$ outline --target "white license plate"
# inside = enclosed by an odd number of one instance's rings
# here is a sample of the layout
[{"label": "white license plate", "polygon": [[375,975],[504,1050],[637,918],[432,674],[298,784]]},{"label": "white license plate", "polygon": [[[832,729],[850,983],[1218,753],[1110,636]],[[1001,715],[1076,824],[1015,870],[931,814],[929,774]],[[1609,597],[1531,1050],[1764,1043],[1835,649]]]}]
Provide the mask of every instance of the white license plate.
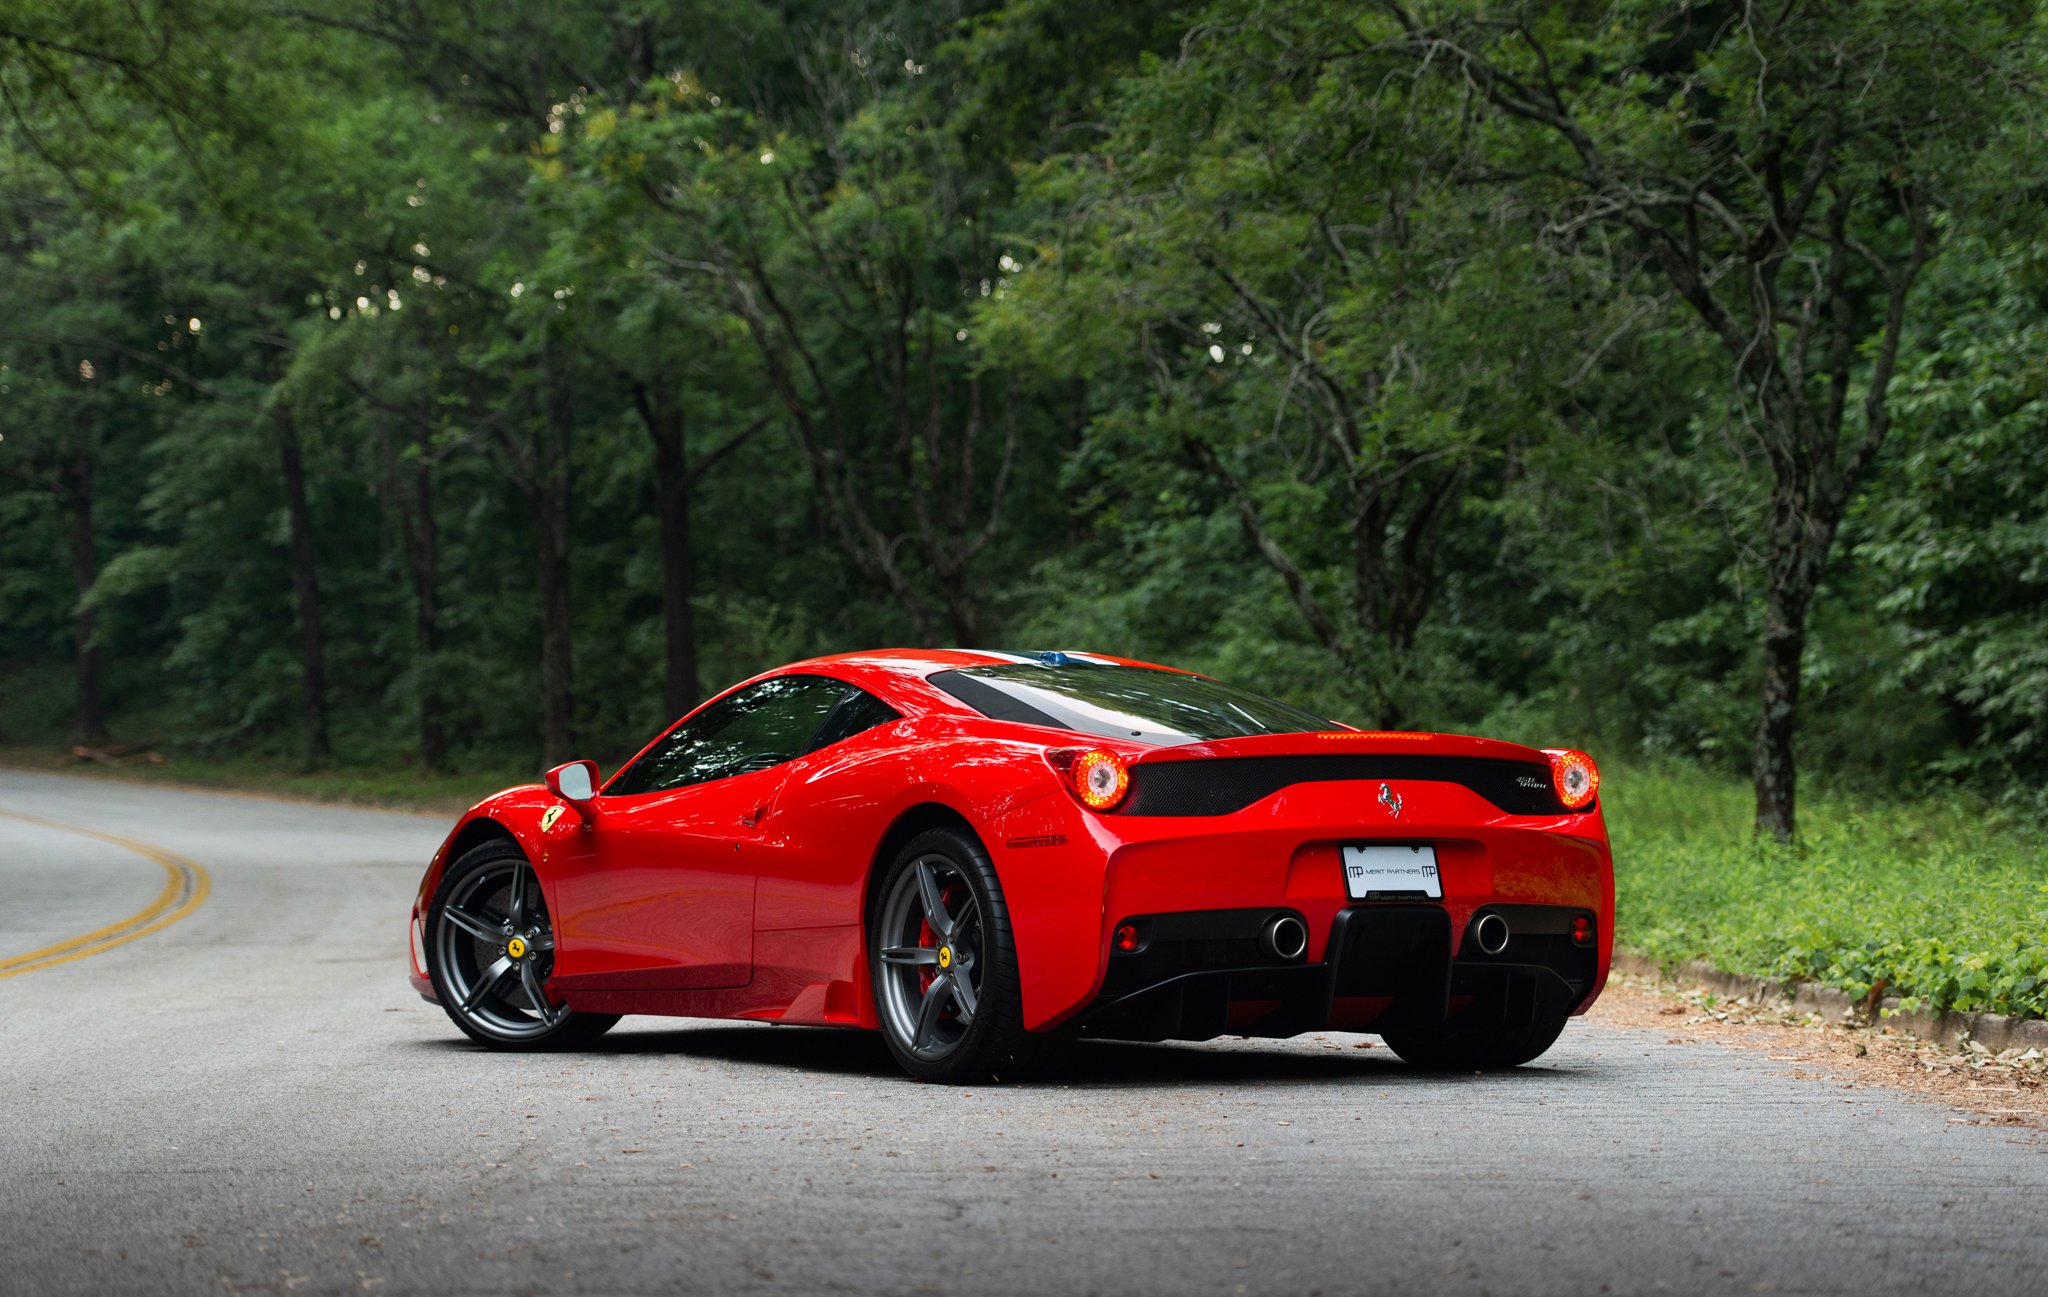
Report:
[{"label": "white license plate", "polygon": [[1341,848],[1347,892],[1350,899],[1384,898],[1391,899],[1398,896],[1443,897],[1441,882],[1434,846],[1426,845],[1346,845]]}]

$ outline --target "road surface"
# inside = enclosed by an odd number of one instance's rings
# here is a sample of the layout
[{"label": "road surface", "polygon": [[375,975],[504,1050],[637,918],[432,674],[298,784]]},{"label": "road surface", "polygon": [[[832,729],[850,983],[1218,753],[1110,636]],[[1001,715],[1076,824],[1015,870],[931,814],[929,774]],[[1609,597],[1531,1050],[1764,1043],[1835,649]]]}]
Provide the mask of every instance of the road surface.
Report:
[{"label": "road surface", "polygon": [[[1579,1021],[1538,1065],[1505,1074],[1427,1079],[1354,1035],[1180,1047],[1084,1046],[1061,1084],[957,1090],[904,1081],[874,1038],[825,1030],[629,1019],[598,1049],[571,1055],[498,1057],[472,1046],[403,983],[404,931],[410,893],[445,824],[433,818],[0,771],[0,1293],[592,1293],[1156,1294],[2039,1293],[2048,1287],[2048,1148],[2034,1132],[1957,1123],[1943,1107],[1786,1076],[1761,1052],[1667,1043],[1663,1033]],[[18,962],[53,945],[74,958]]]}]

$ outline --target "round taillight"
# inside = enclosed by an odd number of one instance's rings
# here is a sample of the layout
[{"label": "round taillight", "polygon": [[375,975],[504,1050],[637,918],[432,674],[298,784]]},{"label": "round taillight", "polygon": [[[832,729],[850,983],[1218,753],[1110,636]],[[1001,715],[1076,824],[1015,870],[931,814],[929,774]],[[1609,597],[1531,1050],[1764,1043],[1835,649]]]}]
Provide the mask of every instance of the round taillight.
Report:
[{"label": "round taillight", "polygon": [[1554,787],[1561,802],[1569,810],[1580,810],[1591,804],[1597,794],[1600,778],[1597,767],[1588,754],[1575,750],[1550,752]]},{"label": "round taillight", "polygon": [[1114,945],[1120,953],[1135,953],[1141,945],[1141,935],[1136,925],[1125,923],[1117,927],[1114,934]]},{"label": "round taillight", "polygon": [[1570,927],[1570,937],[1575,945],[1586,946],[1593,944],[1594,935],[1593,920],[1584,914],[1573,917]]},{"label": "round taillight", "polygon": [[1074,792],[1085,805],[1097,811],[1109,811],[1121,802],[1129,789],[1129,776],[1124,761],[1114,753],[1101,749],[1091,749],[1074,758],[1069,777]]}]

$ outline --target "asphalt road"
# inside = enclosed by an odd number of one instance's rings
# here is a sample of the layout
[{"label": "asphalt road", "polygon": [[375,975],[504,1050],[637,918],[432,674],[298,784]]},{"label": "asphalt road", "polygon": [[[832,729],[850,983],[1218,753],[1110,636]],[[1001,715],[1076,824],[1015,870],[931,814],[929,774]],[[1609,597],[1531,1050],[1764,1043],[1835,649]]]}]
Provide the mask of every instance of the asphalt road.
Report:
[{"label": "asphalt road", "polygon": [[[1182,1047],[1084,1046],[1062,1084],[950,1090],[901,1080],[877,1040],[826,1030],[628,1020],[598,1049],[570,1056],[495,1056],[471,1046],[402,980],[406,903],[444,824],[436,819],[0,771],[0,1293],[1290,1293],[2038,1293],[2048,1288],[2048,1149],[2034,1133],[1956,1123],[1942,1107],[1785,1076],[1760,1052],[1667,1044],[1662,1034],[1580,1021],[1538,1065],[1505,1074],[1425,1079],[1354,1035]],[[19,956],[100,929],[80,958],[21,966]],[[107,945],[153,903],[168,925]],[[20,815],[125,838],[119,843],[21,820]]]}]

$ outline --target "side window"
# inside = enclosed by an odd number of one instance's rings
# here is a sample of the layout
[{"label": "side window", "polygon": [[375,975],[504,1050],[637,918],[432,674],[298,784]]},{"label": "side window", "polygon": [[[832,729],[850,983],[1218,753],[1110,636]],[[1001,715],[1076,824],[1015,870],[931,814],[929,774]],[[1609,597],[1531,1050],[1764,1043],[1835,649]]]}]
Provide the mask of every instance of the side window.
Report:
[{"label": "side window", "polygon": [[674,731],[619,776],[607,793],[625,795],[684,787],[780,764],[804,753],[828,716],[854,690],[852,686],[822,677],[797,675],[772,678],[721,700]]},{"label": "side window", "polygon": [[853,688],[828,717],[809,745],[807,751],[816,751],[873,728],[896,720],[900,716],[893,708],[861,690]]}]

